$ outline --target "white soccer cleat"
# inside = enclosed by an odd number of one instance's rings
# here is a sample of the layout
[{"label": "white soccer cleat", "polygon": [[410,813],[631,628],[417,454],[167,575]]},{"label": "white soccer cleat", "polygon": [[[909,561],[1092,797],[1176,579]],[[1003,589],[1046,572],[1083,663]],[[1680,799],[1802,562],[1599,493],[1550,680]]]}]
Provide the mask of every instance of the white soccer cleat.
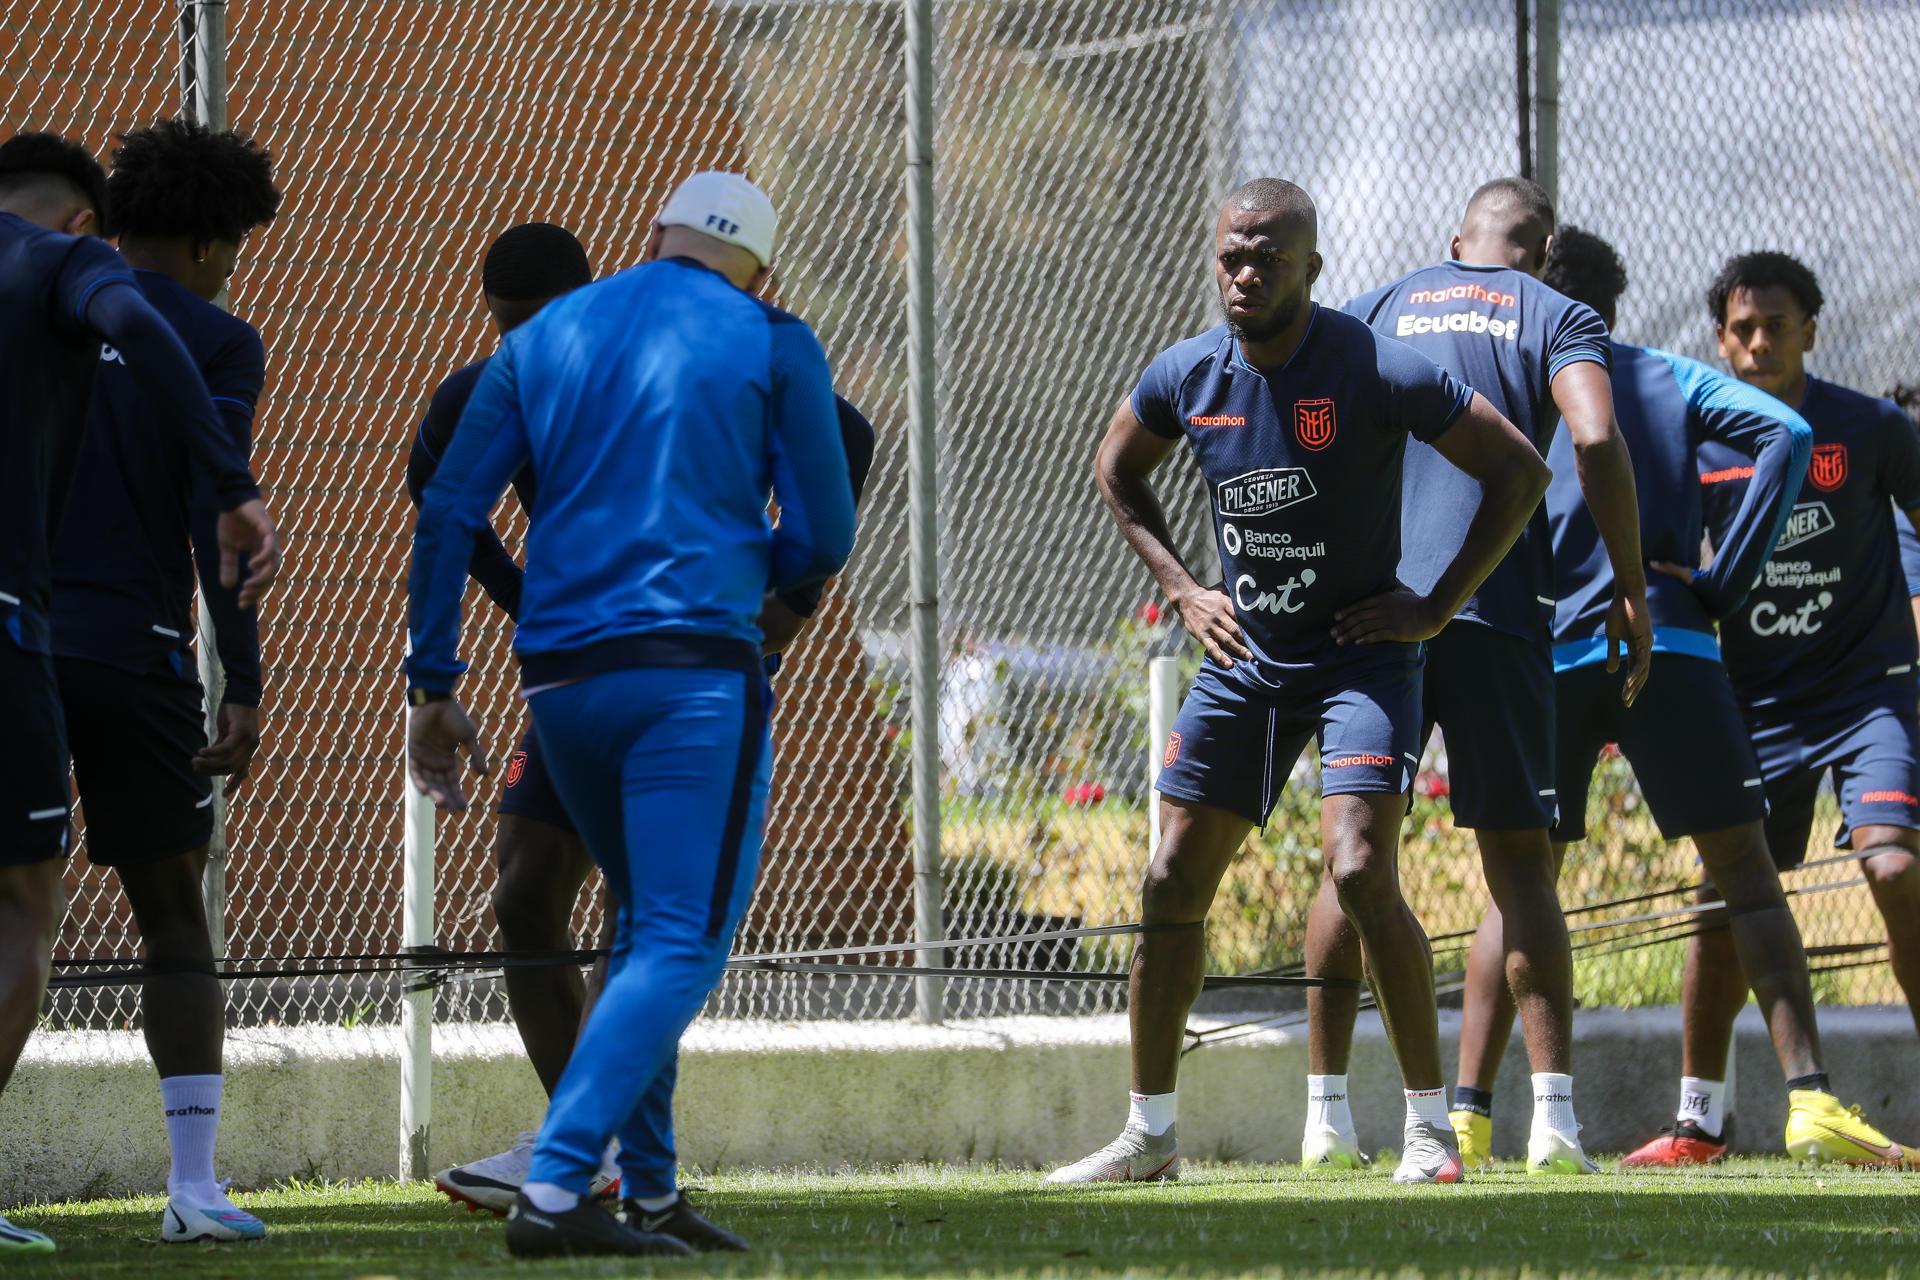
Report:
[{"label": "white soccer cleat", "polygon": [[1176,1126],[1170,1126],[1164,1134],[1152,1137],[1142,1128],[1129,1127],[1108,1146],[1079,1161],[1055,1170],[1044,1179],[1045,1184],[1056,1185],[1119,1182],[1176,1181],[1180,1175],[1176,1141]]},{"label": "white soccer cleat", "polygon": [[171,1193],[163,1217],[161,1240],[167,1243],[186,1243],[206,1240],[227,1242],[262,1239],[265,1234],[265,1226],[257,1217],[235,1206],[225,1193],[226,1183],[221,1183],[210,1195]]},{"label": "white soccer cleat", "polygon": [[1356,1134],[1350,1131],[1344,1133],[1330,1125],[1317,1125],[1309,1124],[1302,1141],[1301,1167],[1310,1170],[1358,1170],[1368,1162],[1360,1150]]},{"label": "white soccer cleat", "polygon": [[[528,1175],[537,1134],[529,1131],[519,1134],[513,1147],[504,1152],[443,1171],[434,1177],[435,1186],[453,1201],[467,1206],[470,1212],[485,1211],[504,1217],[510,1209]],[[596,1198],[619,1192],[620,1173],[617,1161],[618,1141],[608,1143],[601,1167],[590,1186],[589,1197]]]},{"label": "white soccer cleat", "polygon": [[1407,1127],[1401,1160],[1393,1175],[1393,1182],[1403,1184],[1430,1183],[1456,1183],[1464,1181],[1464,1165],[1457,1148],[1457,1141],[1450,1124],[1441,1125],[1419,1122]]},{"label": "white soccer cleat", "polygon": [[1527,1170],[1530,1175],[1585,1175],[1599,1173],[1599,1166],[1586,1154],[1578,1137],[1578,1126],[1570,1133],[1537,1124],[1531,1130],[1528,1146]]}]

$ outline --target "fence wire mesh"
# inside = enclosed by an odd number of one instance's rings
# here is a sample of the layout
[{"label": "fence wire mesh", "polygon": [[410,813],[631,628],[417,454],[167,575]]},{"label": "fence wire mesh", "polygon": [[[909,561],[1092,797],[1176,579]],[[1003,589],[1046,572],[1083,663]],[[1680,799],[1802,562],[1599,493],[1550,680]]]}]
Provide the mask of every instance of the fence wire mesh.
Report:
[{"label": "fence wire mesh", "polygon": [[[778,761],[764,872],[741,950],[877,943],[912,936],[908,730],[903,18],[899,4],[843,0],[326,4],[302,0],[237,0],[228,7],[229,119],[271,147],[288,201],[243,257],[231,304],[264,334],[270,365],[254,455],[289,544],[289,571],[265,609],[267,739],[255,780],[232,804],[228,953],[272,958],[394,951],[399,941],[401,718],[397,708],[409,508],[401,478],[406,448],[431,387],[492,347],[477,270],[491,236],[517,220],[554,220],[577,232],[600,271],[634,262],[671,184],[697,167],[745,167],[783,212],[777,296],[821,333],[843,393],[869,413],[881,437],[856,559],[779,680]],[[1233,182],[1268,171],[1300,181],[1322,207],[1323,302],[1333,303],[1445,254],[1461,205],[1479,181],[1520,167],[1515,6],[1502,0],[1316,0],[1283,6],[1226,0],[949,0],[936,6],[938,452],[943,675],[938,697],[946,919],[953,935],[1133,919],[1147,845],[1145,660],[1191,653],[1109,524],[1089,481],[1090,451],[1112,407],[1155,351],[1213,322],[1205,254],[1214,207]],[[1920,61],[1920,4],[1865,0],[1570,0],[1559,8],[1559,201],[1562,217],[1612,238],[1633,274],[1619,317],[1623,338],[1713,359],[1703,287],[1727,253],[1778,246],[1812,263],[1828,289],[1817,372],[1872,393],[1914,378],[1920,263],[1885,247],[1913,224],[1920,103],[1900,78]],[[0,95],[10,127],[59,129],[106,154],[112,134],[177,109],[177,8],[157,0],[16,1],[0,19]],[[1216,971],[1295,963],[1320,858],[1312,760],[1227,876],[1209,940]],[[1562,899],[1578,906],[1690,878],[1692,850],[1658,840],[1622,762],[1596,770],[1596,837],[1571,855]],[[1417,785],[1403,868],[1413,905],[1435,935],[1471,929],[1485,898],[1470,838],[1450,825],[1444,744],[1434,745]],[[455,949],[492,947],[493,817],[484,803],[438,824],[439,942]],[[902,1016],[913,1004],[910,983],[733,974],[711,1010],[729,1017]],[[523,729],[504,621],[476,591],[469,596],[466,696],[498,761]],[[246,1024],[390,1016],[388,981],[235,983],[231,1016]],[[75,858],[61,957],[132,955],[137,941],[111,877]],[[1582,959],[1586,1000],[1649,1003],[1677,995],[1678,953],[1670,945]],[[970,981],[949,988],[953,1012],[1112,1009],[1117,987]],[[1798,910],[1810,946],[1884,938],[1864,888],[1803,897]],[[1113,969],[1123,943],[984,953],[980,964]],[[1181,463],[1160,484],[1195,561],[1211,558],[1200,489]],[[122,1026],[138,1016],[130,991],[60,995],[56,1020]],[[1826,974],[1827,999],[1898,999],[1883,964]],[[497,983],[443,989],[441,1017],[502,1017]],[[1760,101],[1793,103],[1793,117],[1755,122]],[[584,900],[575,926],[590,944],[594,910]],[[1816,845],[1838,821],[1828,801]]]}]

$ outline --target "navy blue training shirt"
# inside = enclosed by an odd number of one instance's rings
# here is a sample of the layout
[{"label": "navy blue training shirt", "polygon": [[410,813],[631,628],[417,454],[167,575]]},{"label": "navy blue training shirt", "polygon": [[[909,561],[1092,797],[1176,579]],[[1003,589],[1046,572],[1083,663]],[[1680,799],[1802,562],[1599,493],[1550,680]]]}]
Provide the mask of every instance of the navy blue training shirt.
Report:
[{"label": "navy blue training shirt", "polygon": [[[1915,631],[1895,529],[1908,521],[1893,510],[1920,510],[1920,439],[1907,415],[1892,403],[1813,377],[1798,410],[1814,432],[1808,475],[1784,532],[1745,605],[1720,628],[1723,659],[1735,690],[1750,709],[1779,711],[1819,703],[1831,706],[1869,695],[1890,675],[1912,683],[1916,649]],[[1717,441],[1705,441],[1698,452],[1708,531],[1716,547],[1752,481],[1753,459]]]},{"label": "navy blue training shirt", "polygon": [[1316,305],[1303,341],[1284,367],[1263,372],[1249,366],[1226,324],[1175,345],[1153,360],[1130,397],[1133,412],[1147,430],[1167,438],[1187,437],[1208,488],[1225,585],[1255,662],[1238,661],[1227,675],[1276,691],[1313,668],[1351,656],[1330,637],[1335,609],[1392,588],[1401,555],[1401,478],[1408,437],[1431,442],[1454,423],[1470,402],[1473,391],[1409,346],[1384,337],[1353,316]]},{"label": "navy blue training shirt", "polygon": [[[257,707],[262,693],[257,614],[238,605],[238,589],[221,587],[215,523],[221,511],[208,481],[192,465],[185,439],[172,425],[175,407],[158,402],[132,373],[122,352],[96,346],[99,370],[72,493],[73,509],[87,511],[88,519],[65,521],[54,545],[54,653],[98,661],[135,671],[163,671],[182,676],[193,669],[195,554],[226,679],[224,702]],[[253,421],[264,380],[264,348],[253,326],[202,299],[168,276],[141,269],[134,276],[148,301],[180,337],[205,381],[233,450],[243,457],[250,453]]]},{"label": "navy blue training shirt", "polygon": [[[1545,456],[1560,418],[1550,390],[1553,378],[1567,366],[1584,361],[1608,367],[1610,335],[1596,312],[1515,269],[1450,261],[1413,272],[1349,302],[1344,310],[1368,322],[1376,331],[1407,343],[1490,400]],[[1403,490],[1401,580],[1417,592],[1428,593],[1457,556],[1481,497],[1481,484],[1417,439],[1407,449]],[[1521,637],[1544,641],[1550,635],[1555,605],[1551,541],[1543,502],[1510,550],[1457,615]]]},{"label": "navy blue training shirt", "polygon": [[[1781,402],[1701,363],[1657,349],[1612,344],[1611,379],[1617,424],[1633,460],[1644,558],[1698,568],[1704,520],[1701,485],[1695,459],[1702,440],[1728,444],[1753,459],[1754,476],[1726,528],[1726,538],[1712,564],[1689,584],[1661,572],[1647,574],[1655,650],[1718,659],[1713,624],[1731,613],[1747,595],[1785,525],[1806,469],[1812,434],[1803,419]],[[1613,570],[1579,487],[1570,437],[1560,432],[1547,458],[1554,474],[1546,497],[1556,568],[1555,667],[1561,669],[1606,661],[1605,621],[1613,596]]]}]

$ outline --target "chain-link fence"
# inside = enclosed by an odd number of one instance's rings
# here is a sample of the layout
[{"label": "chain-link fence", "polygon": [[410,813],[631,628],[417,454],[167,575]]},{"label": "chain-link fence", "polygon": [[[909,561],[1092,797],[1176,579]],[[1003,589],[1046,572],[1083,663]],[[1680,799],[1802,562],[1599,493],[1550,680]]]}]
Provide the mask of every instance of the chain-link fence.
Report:
[{"label": "chain-link fence", "polygon": [[[1915,226],[1920,5],[1866,0],[1536,0],[1523,26],[1505,0],[1316,0],[1284,6],[1216,0],[948,0],[935,6],[935,289],[942,679],[936,698],[948,936],[1133,919],[1146,847],[1146,658],[1186,651],[1092,491],[1090,452],[1114,404],[1158,349],[1213,322],[1205,253],[1214,207],[1233,182],[1268,171],[1298,180],[1320,201],[1329,304],[1444,255],[1462,203],[1481,180],[1522,167],[1521,130],[1555,162],[1561,215],[1615,241],[1634,279],[1620,309],[1622,337],[1712,358],[1703,287],[1728,252],[1779,246],[1814,264],[1828,291],[1817,371],[1870,392],[1915,379],[1920,269],[1896,231]],[[290,570],[265,609],[267,739],[256,779],[232,805],[228,954],[285,957],[394,951],[399,939],[405,450],[430,388],[493,343],[477,290],[479,254],[506,224],[540,218],[573,228],[603,271],[631,262],[673,181],[698,167],[746,167],[783,212],[777,299],[816,325],[844,392],[873,419],[881,437],[854,563],[779,680],[778,766],[762,883],[740,944],[750,951],[907,939],[914,929],[910,830],[904,22],[900,4],[850,0],[661,0],[621,7],[566,0],[346,6],[301,0],[235,0],[228,8],[229,118],[273,148],[287,205],[243,255],[232,306],[263,331],[270,360],[255,457],[288,538]],[[9,127],[61,129],[105,153],[112,133],[177,109],[177,8],[167,0],[17,1],[0,20],[0,94]],[[1210,937],[1218,970],[1293,963],[1319,861],[1312,762],[1228,875]],[[1563,896],[1573,906],[1688,879],[1692,852],[1657,840],[1621,765],[1596,773],[1602,833],[1574,855]],[[1404,865],[1411,899],[1434,934],[1470,929],[1484,900],[1472,844],[1446,814],[1444,753],[1435,750],[1420,777]],[[484,804],[439,824],[438,941],[456,949],[491,947],[492,819]],[[913,1006],[909,983],[734,974],[716,1008],[729,1016],[901,1016]],[[466,695],[500,760],[523,725],[500,615],[470,596]],[[386,982],[236,983],[234,1017],[249,1022],[386,1016]],[[131,955],[136,943],[111,878],[76,858],[62,956]],[[1607,1002],[1673,999],[1678,958],[1670,945],[1583,959],[1582,996]],[[948,989],[953,1011],[1113,1008],[1117,987],[966,982]],[[1810,945],[1884,936],[1863,888],[1801,899]],[[1204,562],[1208,528],[1194,476],[1182,463],[1162,479],[1182,541]],[[992,953],[982,963],[1112,969],[1119,945]],[[130,993],[61,997],[57,1017],[117,1026],[136,1015]],[[1823,978],[1830,999],[1898,998],[1882,964]],[[1558,119],[1529,109],[1517,86],[1542,60],[1558,67]],[[444,989],[443,1016],[500,1016],[492,983]]]}]

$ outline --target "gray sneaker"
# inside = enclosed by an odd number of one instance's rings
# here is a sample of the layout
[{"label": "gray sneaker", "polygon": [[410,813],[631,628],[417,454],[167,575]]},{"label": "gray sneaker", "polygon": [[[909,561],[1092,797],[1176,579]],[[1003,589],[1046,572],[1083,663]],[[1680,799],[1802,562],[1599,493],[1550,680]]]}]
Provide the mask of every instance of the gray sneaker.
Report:
[{"label": "gray sneaker", "polygon": [[1179,1161],[1176,1144],[1176,1126],[1170,1126],[1164,1134],[1151,1137],[1144,1129],[1130,1127],[1106,1147],[1075,1163],[1056,1169],[1045,1178],[1045,1184],[1074,1184],[1110,1182],[1176,1181],[1179,1176]]},{"label": "gray sneaker", "polygon": [[1410,1121],[1406,1126],[1401,1160],[1392,1177],[1396,1184],[1464,1182],[1464,1164],[1459,1154],[1456,1136],[1450,1124],[1436,1124]]}]

